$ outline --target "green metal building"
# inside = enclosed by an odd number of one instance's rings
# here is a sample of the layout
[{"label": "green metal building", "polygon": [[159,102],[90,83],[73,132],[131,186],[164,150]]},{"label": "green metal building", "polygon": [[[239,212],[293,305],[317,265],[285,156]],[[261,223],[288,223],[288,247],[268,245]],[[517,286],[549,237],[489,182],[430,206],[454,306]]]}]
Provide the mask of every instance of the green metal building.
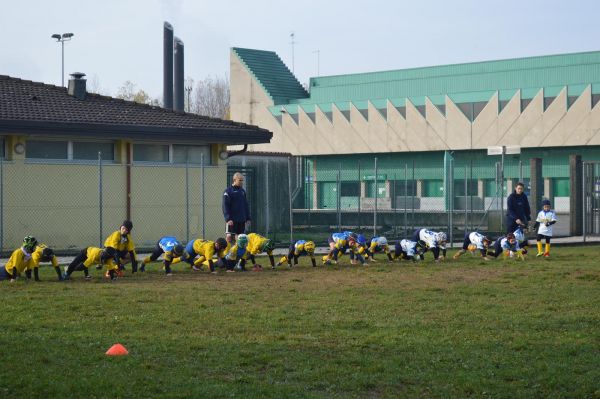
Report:
[{"label": "green metal building", "polygon": [[[569,210],[569,155],[578,154],[584,161],[600,159],[600,52],[567,54],[311,78],[307,91],[274,52],[234,48],[231,52],[231,115],[234,120],[258,125],[275,133],[270,144],[250,146],[252,150],[286,152],[303,157],[304,186],[302,198],[295,200],[294,208],[316,211],[334,209],[353,210],[374,208],[376,196],[383,199],[375,205],[382,211],[407,208],[407,197],[417,212],[503,209],[502,199],[519,179],[528,182],[531,158],[541,158],[543,166],[544,196],[552,199],[558,211],[567,214]],[[504,181],[498,169],[502,156],[487,156],[488,147],[515,147],[521,152],[504,157]]]}]

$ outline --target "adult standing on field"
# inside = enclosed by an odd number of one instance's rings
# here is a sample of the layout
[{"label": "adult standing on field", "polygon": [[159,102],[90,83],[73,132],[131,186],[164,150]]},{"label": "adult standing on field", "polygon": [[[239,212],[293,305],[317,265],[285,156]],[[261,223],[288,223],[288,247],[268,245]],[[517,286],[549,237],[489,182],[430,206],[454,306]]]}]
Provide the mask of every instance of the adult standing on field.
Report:
[{"label": "adult standing on field", "polygon": [[223,196],[222,208],[224,217],[226,224],[226,238],[228,242],[234,241],[236,235],[245,233],[247,224],[251,221],[248,200],[247,202],[246,192],[243,187],[244,177],[240,172],[236,172],[233,176],[232,181],[232,185],[225,190]]},{"label": "adult standing on field", "polygon": [[520,181],[516,186],[514,192],[509,195],[507,199],[506,230],[507,233],[513,233],[520,226],[527,227],[528,222],[531,220],[531,211],[527,196],[524,192],[524,184]]}]

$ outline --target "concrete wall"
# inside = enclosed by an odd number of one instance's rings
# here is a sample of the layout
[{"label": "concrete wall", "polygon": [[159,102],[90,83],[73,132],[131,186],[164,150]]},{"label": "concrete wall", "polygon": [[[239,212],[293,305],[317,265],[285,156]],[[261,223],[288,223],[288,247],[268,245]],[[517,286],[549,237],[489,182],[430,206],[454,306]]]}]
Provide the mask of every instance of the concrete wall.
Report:
[{"label": "concrete wall", "polygon": [[290,152],[294,155],[312,155],[449,150],[485,149],[490,146],[517,145],[528,148],[600,145],[600,106],[591,107],[591,86],[587,87],[571,107],[567,109],[567,92],[565,88],[544,111],[544,96],[542,88],[525,109],[521,112],[521,91],[517,92],[500,113],[498,105],[498,94],[494,95],[474,121],[470,121],[448,96],[445,100],[445,116],[426,98],[426,118],[407,100],[405,118],[388,100],[386,120],[370,102],[368,106],[368,120],[351,104],[349,120],[333,105],[331,122],[317,106],[314,123],[299,106],[298,123],[287,113],[283,114],[280,122],[266,109],[274,103],[233,52],[231,58],[231,116],[233,120],[257,125],[273,132],[272,143],[251,146],[251,150],[260,151]]}]

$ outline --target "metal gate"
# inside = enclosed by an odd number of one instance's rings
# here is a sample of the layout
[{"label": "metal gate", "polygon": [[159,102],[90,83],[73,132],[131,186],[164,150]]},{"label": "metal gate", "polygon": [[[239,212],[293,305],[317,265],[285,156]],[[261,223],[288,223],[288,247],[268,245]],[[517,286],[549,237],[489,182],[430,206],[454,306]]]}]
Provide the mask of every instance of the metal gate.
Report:
[{"label": "metal gate", "polygon": [[583,238],[585,242],[586,236],[596,236],[600,235],[600,162],[583,162]]}]

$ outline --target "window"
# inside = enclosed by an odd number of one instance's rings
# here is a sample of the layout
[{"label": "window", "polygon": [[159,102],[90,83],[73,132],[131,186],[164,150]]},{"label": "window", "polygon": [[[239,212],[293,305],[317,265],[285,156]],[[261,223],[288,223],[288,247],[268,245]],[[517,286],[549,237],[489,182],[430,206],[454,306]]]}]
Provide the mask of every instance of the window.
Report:
[{"label": "window", "polygon": [[[407,180],[406,182],[403,180],[396,180],[392,183],[394,183],[393,190],[395,190],[395,197],[410,196],[416,196],[416,185],[414,180]],[[394,195],[394,193],[391,194]]]},{"label": "window", "polygon": [[169,162],[169,145],[149,144],[133,144],[133,161],[152,162]]},{"label": "window", "polygon": [[[464,178],[460,180],[454,180],[454,196],[465,196],[465,183]],[[473,179],[471,180],[467,180],[467,196],[478,196],[478,184],[477,180]]]},{"label": "window", "polygon": [[54,141],[32,140],[28,140],[26,144],[26,158],[33,159],[53,159],[58,160],[62,159],[64,160],[68,159],[68,141]]},{"label": "window", "polygon": [[72,142],[72,158],[75,160],[98,160],[98,153],[101,152],[102,160],[114,161],[114,143],[89,142]]},{"label": "window", "polygon": [[187,160],[187,162],[191,164],[201,164],[203,158],[204,165],[209,165],[211,162],[211,155],[210,146],[206,145],[205,146],[187,145],[172,145],[172,162],[175,163],[185,164]]},{"label": "window", "polygon": [[358,182],[341,182],[340,185],[341,196],[344,197],[356,197],[360,196],[360,183]]}]

